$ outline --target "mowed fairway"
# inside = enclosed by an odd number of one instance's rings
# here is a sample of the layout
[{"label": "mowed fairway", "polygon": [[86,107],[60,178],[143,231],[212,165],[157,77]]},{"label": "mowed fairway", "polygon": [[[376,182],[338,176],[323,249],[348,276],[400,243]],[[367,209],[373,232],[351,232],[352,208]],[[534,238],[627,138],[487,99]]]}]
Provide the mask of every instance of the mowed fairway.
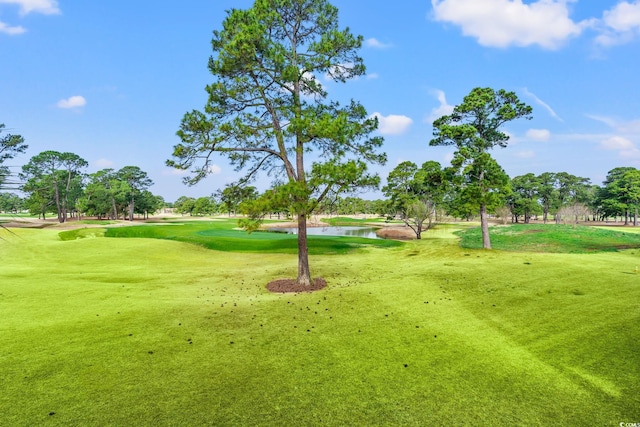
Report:
[{"label": "mowed fairway", "polygon": [[421,240],[389,248],[368,247],[336,255],[312,255],[313,274],[328,279],[328,288],[311,294],[270,294],[264,287],[272,279],[296,275],[295,254],[218,251],[183,242],[156,239],[92,237],[63,241],[55,230],[13,229],[14,235],[0,229],[0,381],[0,426],[58,425],[104,426],[109,425],[262,425],[285,426],[320,425],[507,425],[616,425],[640,421],[640,272],[640,250],[583,254],[541,254],[463,249],[448,228],[426,232]]}]

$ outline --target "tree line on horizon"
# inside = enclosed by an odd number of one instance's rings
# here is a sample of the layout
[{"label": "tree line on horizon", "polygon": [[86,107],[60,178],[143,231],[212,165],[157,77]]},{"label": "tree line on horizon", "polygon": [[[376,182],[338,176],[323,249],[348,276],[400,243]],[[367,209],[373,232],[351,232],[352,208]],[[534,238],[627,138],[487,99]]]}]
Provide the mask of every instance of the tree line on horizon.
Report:
[{"label": "tree line on horizon", "polygon": [[[493,200],[488,206],[488,211],[504,223],[529,223],[533,219],[548,223],[588,221],[622,221],[626,224],[638,225],[638,209],[640,205],[640,170],[632,167],[618,167],[609,171],[602,186],[592,184],[588,178],[580,177],[564,172],[547,172],[537,175],[530,173],[510,178],[500,187],[494,189]],[[478,216],[478,202],[469,191],[456,186],[451,175],[456,172],[450,168],[442,168],[438,162],[430,161],[424,163],[420,168],[411,161],[400,163],[388,176],[388,184],[382,189],[387,198],[389,210],[411,227],[419,238],[422,231],[426,230],[441,217],[445,216],[462,219],[472,219]]]},{"label": "tree line on horizon", "polygon": [[[107,168],[91,174],[84,173],[84,169],[88,166],[88,162],[74,153],[49,150],[32,157],[16,176],[20,181],[9,180],[10,174],[8,168],[2,166],[2,161],[11,158],[28,147],[21,136],[9,135],[0,139],[0,153],[5,153],[4,158],[0,157],[0,174],[0,193],[0,211],[17,213],[25,210],[44,219],[50,214],[56,215],[59,222],[63,223],[73,216],[80,219],[82,215],[96,217],[100,219],[127,219],[132,221],[136,214],[146,217],[164,206],[165,202],[161,196],[153,195],[148,189],[153,183],[146,173],[136,166],[126,166],[118,170]],[[25,199],[7,190],[15,188],[26,194]]]},{"label": "tree line on horizon", "polygon": [[[170,208],[174,213],[192,216],[203,216],[221,214],[232,216],[244,214],[244,204],[258,199],[261,195],[255,187],[230,184],[208,196],[198,197],[181,196],[172,203],[152,194],[146,188],[153,184],[139,168],[130,166],[118,170],[106,169],[85,176],[71,167],[49,175],[32,171],[39,169],[43,158],[43,153],[31,160],[20,175],[26,178],[30,172],[33,176],[21,187],[30,194],[23,198],[9,191],[0,192],[0,212],[17,213],[28,210],[32,215],[58,214],[54,184],[58,187],[59,203],[69,216],[92,216],[101,219],[131,219],[131,206],[136,214],[145,216],[162,208]],[[609,171],[601,186],[592,184],[589,179],[564,172],[546,172],[539,175],[529,173],[511,178],[502,189],[502,193],[488,209],[491,214],[505,222],[528,223],[533,219],[548,222],[579,221],[620,221],[626,224],[638,225],[638,208],[640,204],[640,170],[632,167],[617,167]],[[453,185],[448,170],[435,161],[426,161],[420,168],[414,162],[404,161],[388,174],[386,186],[382,189],[386,198],[373,200],[352,196],[339,196],[325,200],[314,213],[322,215],[376,215],[403,221],[416,232],[417,238],[443,217],[467,220],[477,218],[477,206]],[[291,218],[296,214],[292,211],[283,210],[268,213],[271,218]],[[83,166],[83,160],[70,153],[59,153],[67,156],[67,165]],[[45,152],[50,161],[54,152]]]}]

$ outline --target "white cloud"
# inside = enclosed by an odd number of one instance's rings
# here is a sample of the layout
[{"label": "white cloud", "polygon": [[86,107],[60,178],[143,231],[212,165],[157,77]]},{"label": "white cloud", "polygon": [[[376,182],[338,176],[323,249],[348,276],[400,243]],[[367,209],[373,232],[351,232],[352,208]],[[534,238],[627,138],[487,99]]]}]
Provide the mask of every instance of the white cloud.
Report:
[{"label": "white cloud", "polygon": [[425,121],[429,123],[433,123],[437,119],[445,115],[449,115],[453,112],[454,106],[449,105],[447,102],[445,93],[441,90],[434,90],[433,93],[441,105],[431,110],[429,115]]},{"label": "white cloud", "polygon": [[[60,13],[57,0],[0,0],[0,7],[4,4],[9,5],[15,5],[19,6],[19,14],[22,16],[32,13],[38,13],[50,15]],[[10,25],[0,21],[0,33],[11,35],[17,35],[24,34],[27,30],[23,27]]]},{"label": "white cloud", "polygon": [[521,151],[517,153],[516,152],[516,157],[523,159],[527,159],[534,158],[535,156],[535,152],[531,150],[527,150],[529,151]]},{"label": "white cloud", "polygon": [[638,120],[634,120],[627,122],[620,123],[618,126],[618,131],[624,133],[632,134],[636,134],[640,135],[640,119],[636,119]]},{"label": "white cloud", "polygon": [[634,147],[627,150],[622,150],[619,152],[619,156],[624,159],[639,160],[640,158],[640,149]]},{"label": "white cloud", "polygon": [[369,79],[377,79],[379,78],[379,74],[377,73],[370,73],[366,75],[366,78]]},{"label": "white cloud", "polygon": [[94,164],[95,167],[101,169],[109,168],[113,167],[114,163],[114,162],[108,159],[102,158],[95,161]]},{"label": "white cloud", "polygon": [[598,121],[605,124],[610,127],[618,133],[623,135],[640,137],[640,119],[636,119],[628,121],[620,121],[610,117],[595,115],[586,114],[585,116],[593,120]]},{"label": "white cloud", "polygon": [[536,45],[546,49],[557,49],[569,38],[580,35],[583,29],[592,23],[585,21],[576,24],[569,16],[569,10],[566,4],[576,0],[541,0],[525,3],[521,0],[431,0],[435,20],[450,23],[461,27],[463,34],[477,39],[479,44],[484,46],[505,48],[513,45],[522,47]]},{"label": "white cloud", "polygon": [[82,96],[72,96],[69,98],[60,100],[56,105],[58,108],[65,109],[69,109],[82,107],[86,105],[86,99]]},{"label": "white cloud", "polygon": [[625,43],[631,41],[640,34],[640,0],[636,0],[630,3],[626,1],[622,1],[609,10],[605,11],[601,22],[602,28],[602,33],[596,37],[596,43],[603,46],[611,46]]},{"label": "white cloud", "polygon": [[167,167],[163,169],[162,174],[164,176],[182,176],[186,175],[189,171],[173,168]]},{"label": "white cloud", "polygon": [[51,15],[52,14],[59,14],[60,10],[58,6],[58,0],[0,0],[0,4],[11,4],[19,6],[21,15],[25,15],[31,13],[38,13]]},{"label": "white cloud", "polygon": [[548,141],[550,138],[551,134],[549,130],[545,129],[529,129],[526,133],[526,137],[533,140],[538,141]]},{"label": "white cloud", "polygon": [[372,114],[372,117],[377,117],[379,124],[378,130],[381,134],[386,135],[399,135],[405,133],[409,128],[413,122],[411,118],[401,115],[396,115],[382,116],[380,113],[376,112]]},{"label": "white cloud", "polygon": [[605,124],[614,130],[613,134],[601,136],[598,141],[601,148],[606,150],[617,151],[621,158],[640,160],[640,150],[635,141],[640,141],[640,119],[623,122],[617,120],[609,117],[593,115],[587,115],[587,117]]},{"label": "white cloud", "polygon": [[563,119],[559,117],[555,111],[546,103],[539,98],[533,93],[531,92],[525,87],[523,90],[525,94],[526,95],[534,99],[534,100],[537,104],[541,106],[554,118],[562,122],[563,122]]},{"label": "white cloud", "polygon": [[613,136],[608,138],[601,141],[600,145],[603,149],[613,151],[617,151],[619,156],[624,159],[640,159],[640,151],[634,142],[633,142],[627,138],[619,136]]},{"label": "white cloud", "polygon": [[211,165],[209,165],[208,170],[209,174],[216,175],[218,175],[222,173],[222,170],[220,166],[213,164]]},{"label": "white cloud", "polygon": [[585,116],[593,120],[601,122],[613,128],[617,127],[616,126],[616,121],[613,119],[608,117],[595,115],[585,114]]},{"label": "white cloud", "polygon": [[633,149],[635,146],[632,141],[624,137],[618,136],[613,136],[602,141],[601,142],[602,148],[609,150],[626,150]]},{"label": "white cloud", "polygon": [[10,35],[17,35],[22,34],[26,32],[25,28],[21,26],[10,26],[4,22],[0,22],[0,33],[2,33]]},{"label": "white cloud", "polygon": [[381,42],[375,38],[370,38],[364,41],[364,45],[368,47],[380,49],[384,49],[392,47],[392,44],[385,43]]},{"label": "white cloud", "polygon": [[632,4],[625,1],[618,4],[608,11],[604,11],[603,20],[606,25],[617,31],[627,31],[637,29],[640,25],[640,2],[636,0]]}]

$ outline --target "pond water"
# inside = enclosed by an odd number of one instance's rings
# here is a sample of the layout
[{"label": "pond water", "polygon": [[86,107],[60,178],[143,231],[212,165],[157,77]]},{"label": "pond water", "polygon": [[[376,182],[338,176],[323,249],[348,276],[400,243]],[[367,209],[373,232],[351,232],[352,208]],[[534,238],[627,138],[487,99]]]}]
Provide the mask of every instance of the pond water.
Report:
[{"label": "pond water", "polygon": [[[378,228],[372,227],[342,226],[328,226],[324,227],[307,227],[307,235],[341,236],[359,237],[375,239],[379,238],[375,232]],[[269,231],[285,232],[289,234],[297,234],[297,228],[271,228]]]}]

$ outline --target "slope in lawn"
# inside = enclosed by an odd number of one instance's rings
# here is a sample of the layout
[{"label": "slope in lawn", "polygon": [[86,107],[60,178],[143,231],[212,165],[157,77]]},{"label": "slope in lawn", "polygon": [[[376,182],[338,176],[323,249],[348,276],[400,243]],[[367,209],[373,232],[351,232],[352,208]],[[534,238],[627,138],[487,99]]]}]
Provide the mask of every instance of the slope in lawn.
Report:
[{"label": "slope in lawn", "polygon": [[296,270],[296,257],[289,254],[212,251],[196,245],[166,240],[89,238],[61,241],[54,230],[23,230],[0,241],[0,403],[3,425],[320,425],[333,426],[356,425],[615,425],[640,419],[640,361],[638,320],[639,276],[632,271],[638,256],[632,251],[588,254],[543,254],[461,249],[448,232],[393,248],[367,248],[341,256],[312,256],[313,273],[326,278],[330,286],[314,294],[270,294],[264,287],[272,278],[289,276]]}]

